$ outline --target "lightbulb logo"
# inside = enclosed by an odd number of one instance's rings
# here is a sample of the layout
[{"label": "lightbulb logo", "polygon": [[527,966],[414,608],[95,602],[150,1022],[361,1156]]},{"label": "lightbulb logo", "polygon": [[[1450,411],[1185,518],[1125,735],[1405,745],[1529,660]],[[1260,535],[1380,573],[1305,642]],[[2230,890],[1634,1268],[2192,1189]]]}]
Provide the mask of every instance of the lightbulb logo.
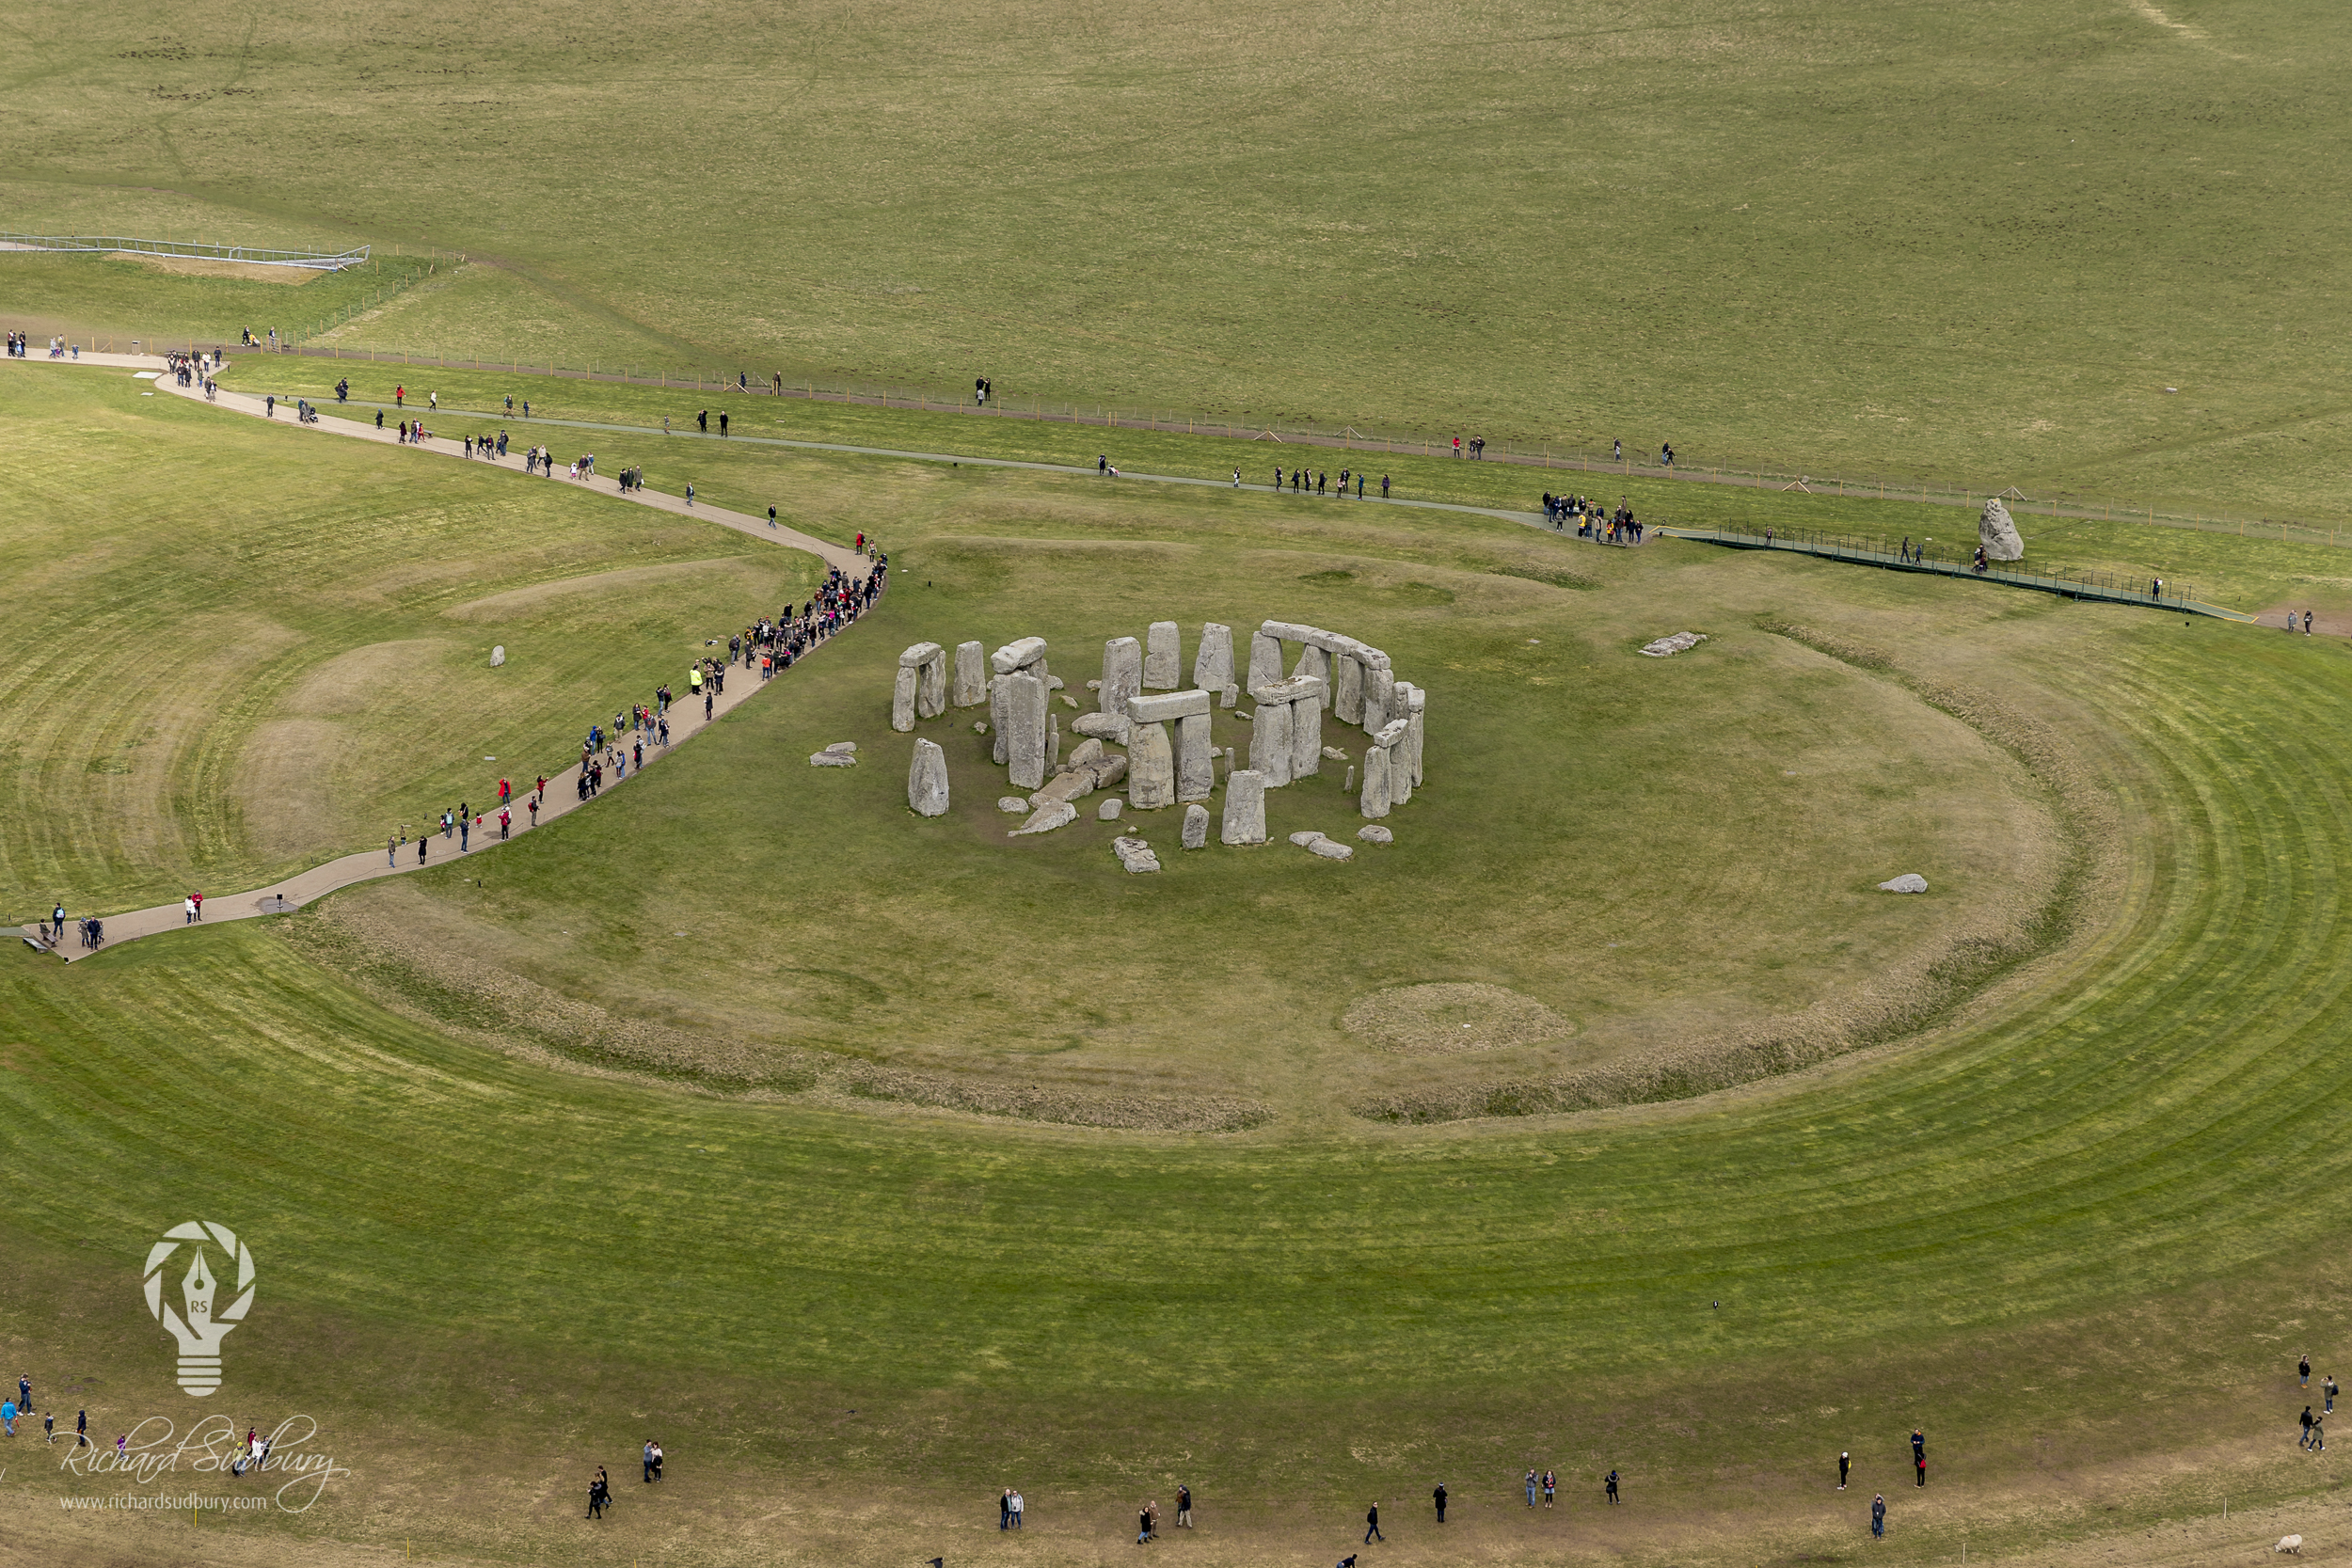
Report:
[{"label": "lightbulb logo", "polygon": [[[220,1341],[246,1318],[254,1299],[255,1264],[250,1251],[228,1227],[215,1222],[188,1222],[173,1227],[150,1251],[144,1273],[145,1298],[151,1314],[172,1335],[179,1346],[178,1383],[192,1398],[212,1395],[222,1384]],[[239,1297],[216,1313],[213,1307],[217,1281],[206,1256],[210,1245],[220,1247],[225,1266],[233,1258]],[[183,1310],[174,1310],[165,1300],[165,1272],[185,1245],[191,1262],[180,1281]]]}]

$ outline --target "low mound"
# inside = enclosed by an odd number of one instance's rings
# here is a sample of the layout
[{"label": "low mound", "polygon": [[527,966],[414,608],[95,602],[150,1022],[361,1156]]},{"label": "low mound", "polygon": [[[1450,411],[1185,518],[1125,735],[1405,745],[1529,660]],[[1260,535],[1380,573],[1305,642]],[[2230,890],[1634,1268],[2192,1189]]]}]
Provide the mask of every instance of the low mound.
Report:
[{"label": "low mound", "polygon": [[1573,1033],[1574,1023],[1535,999],[1501,986],[1469,983],[1428,983],[1383,990],[1365,996],[1349,1008],[1342,1020],[1346,1031],[1387,1051],[1414,1055],[1450,1054],[1532,1044]]}]

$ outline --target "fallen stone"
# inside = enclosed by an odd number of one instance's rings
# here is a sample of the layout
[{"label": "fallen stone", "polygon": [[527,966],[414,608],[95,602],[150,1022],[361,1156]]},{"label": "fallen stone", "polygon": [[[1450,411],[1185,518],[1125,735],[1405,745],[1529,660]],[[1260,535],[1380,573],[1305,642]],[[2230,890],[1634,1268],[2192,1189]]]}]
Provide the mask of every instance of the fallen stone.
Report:
[{"label": "fallen stone", "polygon": [[1291,843],[1301,847],[1309,847],[1327,836],[1319,831],[1303,831],[1291,833],[1288,837]]},{"label": "fallen stone", "polygon": [[1060,694],[1058,699],[1068,709],[1076,710],[1081,706],[1076,700],[1065,692]]},{"label": "fallen stone", "polygon": [[1113,840],[1113,848],[1124,869],[1131,874],[1147,874],[1162,870],[1155,853],[1144,840],[1128,836]]},{"label": "fallen stone", "polygon": [[1195,803],[1187,805],[1183,823],[1181,842],[1184,848],[1189,850],[1205,848],[1210,816],[1204,805]]},{"label": "fallen stone", "polygon": [[1098,806],[1097,815],[1098,820],[1112,821],[1120,819],[1123,812],[1124,802],[1120,798],[1114,796],[1106,800]]},{"label": "fallen stone", "polygon": [[1988,499],[1980,515],[1979,527],[1979,542],[1989,561],[2012,562],[2025,558],[2025,543],[2002,499],[1996,497]]},{"label": "fallen stone", "polygon": [[1023,826],[1009,832],[1008,836],[1020,836],[1054,831],[1069,824],[1076,819],[1078,814],[1075,806],[1065,802],[1050,802],[1038,810]]},{"label": "fallen stone", "polygon": [[955,651],[952,702],[958,708],[978,705],[987,701],[987,681],[985,651],[977,640],[959,643]]},{"label": "fallen stone", "polygon": [[828,752],[836,753],[852,753],[858,751],[858,744],[854,740],[831,743],[823,749]]},{"label": "fallen stone", "polygon": [[1394,836],[1389,828],[1376,824],[1368,824],[1359,831],[1357,837],[1363,842],[1378,845],[1391,845]]},{"label": "fallen stone", "polygon": [[996,803],[998,810],[1012,815],[1020,815],[1029,812],[1032,808],[1031,803],[1019,797],[1009,796],[999,798]]},{"label": "fallen stone", "polygon": [[1066,684],[1062,677],[1049,674],[1046,679],[1046,683],[1050,690],[1060,691],[1065,688]]},{"label": "fallen stone", "polygon": [[1026,799],[1029,807],[1040,807],[1055,801],[1073,802],[1093,792],[1095,782],[1091,769],[1081,768],[1058,775]]},{"label": "fallen stone", "polygon": [[505,650],[502,644],[494,647],[490,659],[490,667],[495,668],[502,667],[505,661]]},{"label": "fallen stone", "polygon": [[1102,741],[1098,738],[1085,738],[1080,741],[1068,756],[1065,766],[1071,768],[1083,768],[1095,762],[1105,754]]},{"label": "fallen stone", "polygon": [[1220,833],[1221,841],[1228,846],[1262,845],[1266,839],[1263,776],[1252,770],[1243,769],[1232,773],[1228,781]]},{"label": "fallen stone", "polygon": [[1347,752],[1336,747],[1325,746],[1322,750],[1322,754],[1324,758],[1334,761],[1344,762],[1350,760]]},{"label": "fallen stone", "polygon": [[916,739],[908,780],[908,800],[910,808],[921,816],[935,817],[946,814],[949,808],[949,784],[944,750],[930,739]]},{"label": "fallen stone", "polygon": [[1355,851],[1351,846],[1326,838],[1320,838],[1307,847],[1311,853],[1323,858],[1343,862],[1351,860]]},{"label": "fallen stone", "polygon": [[1131,721],[1144,723],[1173,721],[1196,715],[1206,716],[1211,710],[1209,694],[1204,690],[1191,689],[1165,694],[1136,696],[1130,698],[1126,705],[1126,715]]},{"label": "fallen stone", "polygon": [[1652,641],[1639,650],[1643,656],[1654,657],[1667,657],[1687,650],[1707,640],[1705,635],[1687,631]]},{"label": "fallen stone", "polygon": [[1085,682],[1087,689],[1096,691],[1100,690],[1103,683],[1098,679]]},{"label": "fallen stone", "polygon": [[1129,757],[1123,753],[1108,753],[1089,766],[1088,771],[1092,775],[1096,787],[1107,787],[1118,783],[1126,776],[1129,768]]},{"label": "fallen stone", "polygon": [[1142,688],[1149,690],[1169,690],[1178,687],[1181,663],[1181,642],[1178,623],[1168,621],[1151,623],[1147,628],[1146,648],[1142,674]]},{"label": "fallen stone", "polygon": [[1919,894],[1929,892],[1929,885],[1923,876],[1913,874],[1904,874],[1879,885],[1880,890],[1899,894]]},{"label": "fallen stone", "polygon": [[972,727],[975,734],[984,736],[990,733],[990,726],[985,721],[976,721]]},{"label": "fallen stone", "polygon": [[1125,716],[1096,712],[1081,714],[1073,723],[1072,729],[1080,736],[1103,739],[1121,746],[1127,743],[1130,726]]},{"label": "fallen stone", "polygon": [[858,760],[854,754],[824,752],[811,754],[809,760],[812,766],[834,768],[856,767]]}]

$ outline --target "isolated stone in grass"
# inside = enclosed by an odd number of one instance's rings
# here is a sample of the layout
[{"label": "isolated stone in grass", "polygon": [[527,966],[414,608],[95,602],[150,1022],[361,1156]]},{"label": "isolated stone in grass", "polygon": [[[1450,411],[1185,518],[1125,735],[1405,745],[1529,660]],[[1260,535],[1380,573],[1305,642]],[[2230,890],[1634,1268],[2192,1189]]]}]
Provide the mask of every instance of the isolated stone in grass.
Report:
[{"label": "isolated stone in grass", "polygon": [[856,755],[846,752],[820,752],[810,755],[809,761],[813,767],[836,768],[853,767],[857,765]]},{"label": "isolated stone in grass", "polygon": [[1067,825],[1075,820],[1078,814],[1075,806],[1066,801],[1050,801],[1036,811],[1031,817],[1019,828],[1009,832],[1008,836],[1020,836],[1050,832]]},{"label": "isolated stone in grass", "polygon": [[1311,852],[1322,858],[1344,862],[1353,859],[1354,847],[1327,838],[1319,837],[1307,847]]},{"label": "isolated stone in grass", "polygon": [[1028,801],[1019,797],[1008,796],[999,798],[996,803],[998,810],[1012,815],[1022,815],[1033,809]]},{"label": "isolated stone in grass", "polygon": [[506,657],[503,645],[494,646],[490,658],[490,668],[500,668],[503,666]]},{"label": "isolated stone in grass", "polygon": [[1327,836],[1319,831],[1303,831],[1294,832],[1289,835],[1289,841],[1295,846],[1307,847]]},{"label": "isolated stone in grass", "polygon": [[975,734],[984,736],[989,733],[990,727],[988,723],[984,721],[975,721],[972,727]]},{"label": "isolated stone in grass", "polygon": [[1110,821],[1120,819],[1125,803],[1120,797],[1112,797],[1100,804],[1097,811],[1098,820]]},{"label": "isolated stone in grass", "polygon": [[1182,829],[1182,847],[1187,850],[1203,848],[1206,843],[1209,822],[1209,816],[1205,806],[1194,802],[1186,807]]},{"label": "isolated stone in grass", "polygon": [[1070,696],[1066,692],[1059,695],[1059,700],[1065,706],[1073,710],[1078,709],[1080,705],[1075,699]]},{"label": "isolated stone in grass", "polygon": [[1161,867],[1155,853],[1144,840],[1132,837],[1120,837],[1113,841],[1113,847],[1124,869],[1131,874],[1157,873]]},{"label": "isolated stone in grass", "polygon": [[1344,762],[1350,760],[1347,752],[1336,747],[1325,746],[1322,750],[1322,754],[1324,758],[1337,762]]},{"label": "isolated stone in grass", "polygon": [[1929,885],[1923,876],[1914,873],[1901,875],[1879,885],[1880,890],[1900,894],[1919,894],[1929,891]]},{"label": "isolated stone in grass", "polygon": [[2001,498],[1994,497],[1986,501],[1979,518],[1979,543],[1989,560],[1998,562],[2021,561],[2026,553],[2024,542]]},{"label": "isolated stone in grass", "polygon": [[854,741],[842,741],[828,744],[824,749],[828,753],[855,753],[858,750],[858,744]]},{"label": "isolated stone in grass", "polygon": [[1376,824],[1368,824],[1359,831],[1357,837],[1363,842],[1378,845],[1391,845],[1393,840],[1393,833],[1389,828]]},{"label": "isolated stone in grass", "polygon": [[944,750],[935,742],[925,738],[915,741],[908,780],[909,807],[921,816],[933,817],[945,815],[949,808],[949,784]]},{"label": "isolated stone in grass", "polygon": [[1654,657],[1667,657],[1687,650],[1706,640],[1705,634],[1687,631],[1655,641],[1639,650],[1643,656]]},{"label": "isolated stone in grass", "polygon": [[1221,841],[1228,846],[1262,845],[1266,839],[1263,776],[1254,770],[1241,769],[1232,773],[1227,782],[1227,792],[1220,831]]}]

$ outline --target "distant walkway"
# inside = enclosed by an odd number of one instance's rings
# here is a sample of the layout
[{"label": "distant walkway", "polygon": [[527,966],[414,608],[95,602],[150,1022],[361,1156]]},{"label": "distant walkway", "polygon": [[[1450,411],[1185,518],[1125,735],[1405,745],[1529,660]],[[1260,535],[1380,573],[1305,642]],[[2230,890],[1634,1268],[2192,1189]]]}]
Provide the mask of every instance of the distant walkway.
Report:
[{"label": "distant walkway", "polygon": [[[450,405],[440,409],[441,415],[497,421],[525,428],[546,426],[736,445],[747,445],[1068,475],[1094,478],[1098,470],[1089,467],[957,453],[879,448],[752,435],[715,436],[696,430],[661,431],[656,427],[533,416],[528,420],[516,419],[501,410],[479,410]],[[1537,513],[1397,498],[1385,499],[1366,494],[1364,503],[1488,516],[1531,527],[1547,533],[1554,531]],[[1340,498],[1311,496],[1246,480],[1237,485],[1228,480],[1166,475],[1120,469],[1117,481],[1196,486],[1337,501]],[[326,406],[401,412],[389,404],[355,402]],[[405,412],[419,413],[412,404]]]},{"label": "distant walkway", "polygon": [[[433,835],[400,846],[394,857],[381,847],[340,857],[258,890],[205,897],[203,924],[291,911],[344,886],[482,855],[499,845],[496,800],[474,812],[486,819],[469,854],[458,850],[459,840]],[[616,480],[556,481],[531,476],[529,483],[567,484],[736,530],[757,538],[806,551],[861,579],[870,564],[852,550],[744,515],[650,491],[619,492]],[[670,707],[671,746],[647,748],[646,768],[770,685],[739,663],[729,671],[730,690],[715,696],[709,721],[688,700]],[[182,902],[101,916],[105,946],[96,950],[80,947],[77,934],[70,934],[53,950],[71,962],[132,940],[183,927],[186,922]],[[395,431],[323,413],[317,425],[300,425],[291,408],[281,403],[277,416],[289,429],[393,444],[424,456],[466,462],[461,445],[443,438],[414,446],[399,444]],[[205,402],[200,385],[179,388],[160,357],[85,354],[77,361],[31,358],[18,364],[71,364],[158,372],[154,390]],[[587,803],[577,797],[580,764],[548,777],[547,795],[536,819],[542,826]],[[525,805],[537,773],[516,778],[511,770],[515,838],[530,831],[532,818]],[[222,389],[209,405],[257,418],[270,417],[262,398]],[[472,459],[524,478],[522,453],[502,460]],[[37,925],[22,927],[27,943],[37,946]],[[602,794],[626,783],[608,772]],[[426,847],[426,859],[419,861],[419,843]],[[69,911],[70,923],[87,916]]]}]

